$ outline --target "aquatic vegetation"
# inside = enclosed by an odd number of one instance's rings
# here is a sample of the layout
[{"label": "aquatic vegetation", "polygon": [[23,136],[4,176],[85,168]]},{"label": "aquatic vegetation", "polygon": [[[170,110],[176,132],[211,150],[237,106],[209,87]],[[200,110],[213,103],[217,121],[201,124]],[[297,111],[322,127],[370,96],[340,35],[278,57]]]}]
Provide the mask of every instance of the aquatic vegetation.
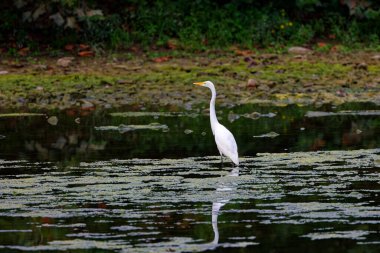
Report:
[{"label": "aquatic vegetation", "polygon": [[137,112],[133,111],[129,111],[127,112],[118,112],[110,113],[111,116],[116,117],[126,117],[124,118],[133,117],[152,117],[156,118],[161,117],[180,117],[184,116],[189,117],[195,117],[199,115],[192,113],[171,112],[151,112],[145,111],[147,112],[139,111]]},{"label": "aquatic vegetation", "polygon": [[[271,238],[261,236],[263,230],[283,236],[285,240],[278,242],[278,246],[285,249],[292,246],[284,242],[302,240],[304,247],[313,247],[313,240],[325,240],[332,243],[324,244],[330,249],[334,249],[336,240],[345,239],[369,244],[378,242],[376,228],[380,223],[380,209],[376,196],[380,193],[378,186],[378,173],[380,169],[380,149],[282,153],[262,153],[254,157],[242,157],[240,168],[219,167],[219,157],[192,157],[180,159],[119,159],[81,163],[63,171],[51,163],[45,164],[22,161],[1,161],[0,196],[8,204],[0,206],[0,223],[3,231],[15,235],[35,233],[48,239],[39,243],[32,238],[17,242],[4,238],[0,242],[0,249],[35,250],[41,251],[90,249],[139,252],[149,249],[158,252],[165,251],[169,246],[174,252],[211,250],[220,247],[237,247],[241,251],[249,252],[257,245],[268,248]],[[7,168],[14,166],[48,168],[43,174],[31,174],[28,170],[15,177],[6,174]],[[217,228],[211,222],[211,215],[217,215]],[[217,244],[213,239],[218,231]],[[45,237],[54,231],[53,237]],[[281,231],[293,231],[288,234]]]},{"label": "aquatic vegetation", "polygon": [[0,118],[4,118],[17,117],[29,117],[42,116],[46,116],[46,114],[38,113],[3,113],[5,114],[0,114]]},{"label": "aquatic vegetation", "polygon": [[257,138],[274,138],[278,136],[279,136],[279,134],[275,132],[268,132],[270,133],[254,136],[252,137]]},{"label": "aquatic vegetation", "polygon": [[349,116],[347,115],[354,116],[380,116],[380,111],[378,110],[367,110],[365,111],[348,111],[330,112],[312,111],[308,111],[305,116],[308,117],[317,117],[336,116]]},{"label": "aquatic vegetation", "polygon": [[[48,112],[49,117],[55,114],[60,123],[53,126],[47,122],[48,117],[0,117],[0,133],[7,137],[0,140],[0,197],[3,203],[0,207],[0,251],[58,251],[167,252],[168,248],[173,252],[216,251],[223,248],[233,251],[250,252],[261,249],[266,252],[271,249],[275,239],[278,247],[290,252],[301,244],[304,249],[319,249],[315,246],[322,240],[327,250],[337,251],[344,247],[365,251],[378,242],[378,227],[380,223],[379,194],[380,149],[378,136],[379,120],[376,114],[378,106],[371,104],[352,104],[335,107],[323,106],[318,108],[295,106],[278,107],[250,105],[242,105],[220,110],[218,115],[235,133],[242,155],[239,168],[227,163],[221,165],[219,156],[207,156],[216,152],[205,109],[197,108],[184,112],[163,112],[146,110],[141,113],[108,111],[95,110],[90,112],[72,109],[62,112]],[[328,117],[306,117],[311,112],[326,113],[335,113]],[[277,138],[251,138],[277,135]],[[150,124],[157,119],[160,123]]]},{"label": "aquatic vegetation", "polygon": [[157,130],[168,131],[169,129],[167,125],[156,123],[149,123],[151,124],[143,125],[126,125],[122,124],[118,126],[94,126],[95,130],[104,131],[118,131],[121,133],[123,133],[136,130]]}]

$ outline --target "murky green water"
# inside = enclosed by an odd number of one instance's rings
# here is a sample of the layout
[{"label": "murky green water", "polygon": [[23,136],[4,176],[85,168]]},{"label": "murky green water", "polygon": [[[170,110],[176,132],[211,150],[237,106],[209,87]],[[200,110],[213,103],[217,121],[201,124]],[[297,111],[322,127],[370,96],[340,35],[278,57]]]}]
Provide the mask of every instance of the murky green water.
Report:
[{"label": "murky green water", "polygon": [[0,252],[36,251],[40,252],[65,250],[71,252],[194,252],[205,251],[228,252],[318,252],[322,249],[327,252],[380,252],[380,111],[376,105],[346,105],[336,108],[312,108],[291,106],[282,108],[246,106],[227,109],[220,114],[221,120],[235,135],[241,156],[241,166],[235,169],[229,162],[221,166],[209,125],[207,113],[193,109],[185,112],[167,112],[153,113],[146,110],[133,113],[124,110],[95,112],[69,111],[62,113],[49,112],[46,116],[0,117]]}]

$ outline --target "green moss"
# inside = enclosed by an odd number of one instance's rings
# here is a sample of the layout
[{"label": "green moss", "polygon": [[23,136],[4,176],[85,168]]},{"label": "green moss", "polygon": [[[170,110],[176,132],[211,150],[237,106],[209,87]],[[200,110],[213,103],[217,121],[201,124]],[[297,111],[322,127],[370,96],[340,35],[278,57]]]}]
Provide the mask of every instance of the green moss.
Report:
[{"label": "green moss", "polygon": [[352,68],[348,66],[344,66],[340,64],[332,64],[321,62],[316,63],[304,62],[289,62],[285,64],[276,64],[270,65],[262,69],[259,78],[261,79],[275,81],[291,79],[313,80],[317,79],[329,77],[338,77],[347,74]]},{"label": "green moss", "polygon": [[[197,92],[196,100],[202,101],[209,96],[209,92],[196,91],[191,84],[196,81],[212,80],[216,85],[218,93],[225,95],[218,98],[220,103],[233,103],[238,101],[251,102],[275,100],[290,103],[298,103],[303,104],[313,102],[316,97],[319,101],[330,102],[338,99],[340,103],[347,100],[351,101],[356,99],[368,101],[372,99],[373,90],[356,92],[367,83],[371,83],[380,71],[380,66],[368,64],[368,71],[371,75],[363,76],[366,72],[354,69],[355,64],[347,64],[350,60],[345,55],[336,56],[332,59],[322,55],[311,55],[301,59],[296,59],[291,55],[272,55],[260,54],[252,52],[248,61],[243,57],[227,53],[215,59],[211,59],[203,55],[195,55],[190,58],[172,58],[166,62],[156,63],[147,57],[134,61],[125,61],[116,64],[110,61],[106,62],[99,59],[95,62],[78,60],[77,66],[63,70],[59,68],[53,68],[54,74],[43,71],[37,72],[32,66],[23,68],[19,74],[8,74],[0,75],[0,103],[22,106],[26,103],[30,107],[49,106],[63,108],[67,106],[80,105],[80,100],[85,98],[94,99],[94,103],[118,105],[122,104],[169,105],[182,105],[189,102],[194,103],[191,90]],[[349,92],[356,96],[337,97],[336,90],[344,86],[350,88]],[[258,85],[254,87],[244,86],[249,79],[255,79]],[[364,54],[352,55],[364,60],[369,58]],[[55,64],[50,62],[45,65]]]},{"label": "green moss", "polygon": [[99,86],[100,84],[107,83],[113,83],[116,79],[113,77],[97,75],[83,75],[79,74],[61,75],[41,75],[25,74],[21,75],[15,74],[11,74],[9,75],[4,75],[0,76],[0,91],[12,90],[22,90],[26,91],[40,87],[44,88],[45,91],[54,91],[71,89],[75,89],[79,85],[85,87]]},{"label": "green moss", "polygon": [[380,65],[370,65],[368,66],[368,70],[370,73],[379,74],[380,74]]}]

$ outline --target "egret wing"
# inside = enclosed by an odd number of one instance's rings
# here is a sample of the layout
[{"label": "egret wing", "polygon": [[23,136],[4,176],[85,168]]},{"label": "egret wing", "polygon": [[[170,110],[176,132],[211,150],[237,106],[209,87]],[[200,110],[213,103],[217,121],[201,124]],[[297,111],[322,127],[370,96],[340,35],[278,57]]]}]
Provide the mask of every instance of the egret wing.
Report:
[{"label": "egret wing", "polygon": [[228,129],[223,126],[223,125],[220,124],[216,127],[215,132],[215,140],[218,148],[221,153],[228,157],[236,163],[237,163],[238,158],[237,145],[233,135],[232,134]]}]

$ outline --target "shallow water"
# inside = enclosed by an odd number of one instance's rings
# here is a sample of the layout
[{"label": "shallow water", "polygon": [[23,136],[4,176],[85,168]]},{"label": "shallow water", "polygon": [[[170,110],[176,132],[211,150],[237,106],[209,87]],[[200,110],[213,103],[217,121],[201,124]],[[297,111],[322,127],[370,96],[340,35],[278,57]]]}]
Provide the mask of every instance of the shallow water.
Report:
[{"label": "shallow water", "polygon": [[[177,113],[145,113],[83,112],[50,113],[46,116],[0,117],[0,190],[0,252],[39,251],[37,252],[66,250],[72,252],[198,252],[202,251],[239,252],[320,252],[321,247],[328,252],[380,252],[380,151],[379,147],[380,117],[373,112],[379,108],[372,105],[346,105],[340,108],[256,107],[248,106],[224,110],[220,115],[222,121],[235,135],[242,155],[240,168],[234,168],[227,161],[222,167],[213,142],[207,116],[203,110]],[[334,112],[333,116],[307,117],[308,112]],[[52,126],[47,121],[51,115],[57,115],[58,123]],[[370,109],[372,113],[354,113]],[[339,113],[350,109],[351,113]]]}]

